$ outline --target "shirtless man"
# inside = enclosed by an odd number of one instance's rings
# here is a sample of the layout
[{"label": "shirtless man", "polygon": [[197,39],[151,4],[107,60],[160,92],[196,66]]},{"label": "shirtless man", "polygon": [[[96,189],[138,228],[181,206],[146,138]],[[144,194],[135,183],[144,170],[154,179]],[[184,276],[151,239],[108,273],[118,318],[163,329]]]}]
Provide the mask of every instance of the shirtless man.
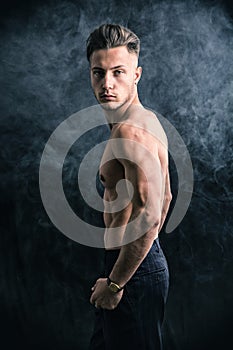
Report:
[{"label": "shirtless man", "polygon": [[87,41],[87,57],[90,63],[91,83],[97,101],[101,104],[110,128],[111,134],[100,165],[100,179],[105,187],[104,196],[105,210],[104,214],[106,255],[105,260],[105,277],[97,279],[92,289],[90,301],[96,308],[96,323],[90,345],[90,349],[110,350],[115,349],[162,349],[161,328],[168,291],[169,279],[168,269],[165,257],[159,244],[158,235],[162,227],[168,211],[171,199],[171,195],[169,179],[167,142],[165,134],[155,114],[143,107],[138,97],[137,86],[142,73],[142,68],[138,66],[138,61],[140,41],[136,35],[128,29],[118,25],[112,25],[107,24],[101,26],[91,33]]}]

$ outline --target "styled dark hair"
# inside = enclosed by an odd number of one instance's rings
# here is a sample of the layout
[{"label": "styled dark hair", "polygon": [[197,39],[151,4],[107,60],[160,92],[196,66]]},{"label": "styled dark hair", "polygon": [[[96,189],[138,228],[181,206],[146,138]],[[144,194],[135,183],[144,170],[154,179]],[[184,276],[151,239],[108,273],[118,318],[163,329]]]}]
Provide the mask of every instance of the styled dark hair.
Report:
[{"label": "styled dark hair", "polygon": [[114,24],[104,24],[94,30],[89,36],[86,42],[87,46],[87,58],[90,62],[90,57],[95,50],[106,49],[114,48],[120,46],[126,46],[130,53],[134,53],[139,57],[140,45],[140,40],[137,35],[127,28],[120,25]]}]

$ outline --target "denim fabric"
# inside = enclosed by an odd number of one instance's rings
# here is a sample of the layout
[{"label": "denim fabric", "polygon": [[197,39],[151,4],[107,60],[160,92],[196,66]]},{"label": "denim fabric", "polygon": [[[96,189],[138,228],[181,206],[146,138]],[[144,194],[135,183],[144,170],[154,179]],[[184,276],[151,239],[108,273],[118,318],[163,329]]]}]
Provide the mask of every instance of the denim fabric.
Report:
[{"label": "denim fabric", "polygon": [[[125,286],[123,296],[116,309],[110,310],[97,309],[95,326],[92,338],[90,344],[90,350],[127,350],[131,349],[146,350],[162,350],[162,345],[161,328],[164,316],[164,310],[169,288],[169,274],[166,259],[160,246],[158,238],[156,239],[146,257],[130,280]],[[105,264],[105,269],[106,277],[109,275],[120,251],[106,251]]]}]

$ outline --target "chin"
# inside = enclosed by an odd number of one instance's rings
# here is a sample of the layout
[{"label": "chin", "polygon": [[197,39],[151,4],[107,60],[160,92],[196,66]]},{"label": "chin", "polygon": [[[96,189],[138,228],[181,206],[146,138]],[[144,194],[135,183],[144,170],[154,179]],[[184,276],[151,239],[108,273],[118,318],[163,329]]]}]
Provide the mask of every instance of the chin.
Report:
[{"label": "chin", "polygon": [[100,104],[103,109],[107,111],[112,111],[117,110],[123,106],[124,104],[124,102],[104,102],[104,103],[99,101]]}]

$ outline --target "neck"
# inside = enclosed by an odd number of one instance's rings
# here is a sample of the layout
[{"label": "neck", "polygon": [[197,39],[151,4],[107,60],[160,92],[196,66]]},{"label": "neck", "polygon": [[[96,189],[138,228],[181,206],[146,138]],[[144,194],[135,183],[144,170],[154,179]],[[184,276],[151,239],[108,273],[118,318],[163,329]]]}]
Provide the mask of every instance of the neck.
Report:
[{"label": "neck", "polygon": [[106,110],[104,111],[107,122],[109,123],[110,129],[112,129],[113,125],[117,123],[121,122],[126,119],[127,119],[127,111],[131,105],[137,105],[141,106],[141,103],[137,94],[134,98],[127,103],[126,103],[118,109],[114,110]]}]

